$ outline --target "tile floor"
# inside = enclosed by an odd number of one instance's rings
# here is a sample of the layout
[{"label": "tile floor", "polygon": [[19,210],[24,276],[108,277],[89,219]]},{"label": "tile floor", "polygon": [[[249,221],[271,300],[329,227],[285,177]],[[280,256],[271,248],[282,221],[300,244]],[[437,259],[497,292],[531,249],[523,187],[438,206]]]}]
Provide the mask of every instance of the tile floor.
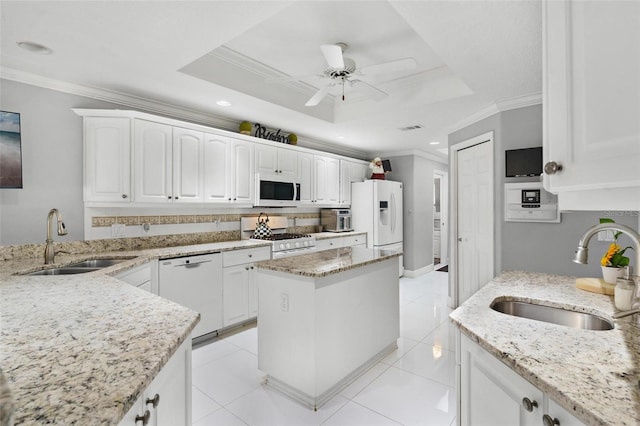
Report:
[{"label": "tile floor", "polygon": [[400,337],[397,350],[376,364],[331,400],[315,412],[263,384],[263,373],[257,369],[257,330],[255,326],[193,349],[193,426],[273,425],[271,426],[326,425],[428,425],[447,426],[455,424],[456,403],[455,380],[455,351],[454,328],[448,321],[447,292],[447,273],[435,271],[416,278],[400,278]]}]

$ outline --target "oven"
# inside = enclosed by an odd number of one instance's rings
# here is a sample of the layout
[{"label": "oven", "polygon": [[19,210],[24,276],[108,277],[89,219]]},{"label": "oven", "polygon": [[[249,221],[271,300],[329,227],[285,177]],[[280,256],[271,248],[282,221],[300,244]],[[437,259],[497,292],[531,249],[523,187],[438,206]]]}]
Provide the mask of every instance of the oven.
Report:
[{"label": "oven", "polygon": [[269,220],[268,224],[272,231],[271,235],[258,238],[254,238],[253,234],[256,226],[258,216],[241,217],[241,239],[258,239],[264,241],[269,241],[271,244],[271,258],[276,259],[310,253],[316,250],[315,237],[309,234],[291,233],[287,233],[288,224],[288,220],[286,216],[269,216]]}]

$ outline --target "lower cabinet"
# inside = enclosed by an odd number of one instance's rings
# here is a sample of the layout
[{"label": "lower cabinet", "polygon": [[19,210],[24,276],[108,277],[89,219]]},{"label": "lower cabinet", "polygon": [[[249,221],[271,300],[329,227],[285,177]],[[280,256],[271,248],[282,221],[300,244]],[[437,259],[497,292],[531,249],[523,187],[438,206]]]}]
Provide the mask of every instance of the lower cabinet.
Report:
[{"label": "lower cabinet", "polygon": [[316,240],[316,250],[320,251],[329,249],[345,247],[366,247],[367,242],[366,234],[358,235],[347,235],[343,236],[337,233],[336,236],[332,238],[324,238]]},{"label": "lower cabinet", "polygon": [[157,273],[157,260],[154,260],[139,266],[126,270],[114,277],[136,287],[152,293],[157,294],[157,282],[153,278]]},{"label": "lower cabinet", "polygon": [[159,426],[191,425],[192,419],[191,409],[192,405],[191,384],[191,340],[189,336],[182,344],[149,385],[120,422],[118,426],[138,426],[142,425]]},{"label": "lower cabinet", "polygon": [[259,247],[255,248],[229,251],[223,253],[223,326],[225,327],[240,323],[244,321],[257,316],[258,305],[257,301],[258,297],[255,276],[255,268],[252,262],[256,262],[270,259],[271,253],[270,247]]},{"label": "lower cabinet", "polygon": [[488,425],[552,425],[555,418],[558,426],[576,426],[584,424],[549,398],[546,394],[534,386],[466,336],[460,334],[460,417],[459,424],[479,426]]}]

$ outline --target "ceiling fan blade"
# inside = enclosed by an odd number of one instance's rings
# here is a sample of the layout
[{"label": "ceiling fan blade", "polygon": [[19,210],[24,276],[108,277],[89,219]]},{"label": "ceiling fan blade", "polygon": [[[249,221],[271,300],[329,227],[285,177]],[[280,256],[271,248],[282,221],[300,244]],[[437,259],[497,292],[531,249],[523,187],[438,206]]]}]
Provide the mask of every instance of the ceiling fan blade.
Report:
[{"label": "ceiling fan blade", "polygon": [[312,74],[308,75],[291,76],[279,77],[273,77],[264,79],[264,83],[277,83],[281,82],[300,81],[309,79],[314,78],[324,78],[324,76],[319,74]]},{"label": "ceiling fan blade", "polygon": [[417,64],[414,58],[403,58],[405,59],[396,60],[384,63],[376,64],[361,68],[360,70],[363,74],[368,75],[396,72],[415,69]]},{"label": "ceiling fan blade", "polygon": [[327,63],[331,68],[338,69],[344,69],[345,65],[344,66],[343,53],[342,48],[338,45],[321,45],[320,47],[323,54]]},{"label": "ceiling fan blade", "polygon": [[329,88],[332,84],[328,84],[318,90],[305,104],[305,106],[315,106],[319,104],[322,99],[328,94]]},{"label": "ceiling fan blade", "polygon": [[388,95],[387,93],[361,80],[350,80],[351,86],[362,92],[369,97],[373,98],[374,100],[379,101],[387,97]]}]

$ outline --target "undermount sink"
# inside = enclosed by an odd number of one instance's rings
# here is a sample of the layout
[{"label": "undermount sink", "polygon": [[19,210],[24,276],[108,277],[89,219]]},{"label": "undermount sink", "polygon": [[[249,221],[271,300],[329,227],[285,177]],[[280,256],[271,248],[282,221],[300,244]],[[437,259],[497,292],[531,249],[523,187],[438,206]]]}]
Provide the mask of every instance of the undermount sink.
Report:
[{"label": "undermount sink", "polygon": [[612,330],[614,326],[613,322],[597,315],[548,306],[519,301],[494,300],[489,307],[498,312],[518,317],[581,329],[601,331],[608,330]]},{"label": "undermount sink", "polygon": [[23,275],[31,276],[46,275],[62,275],[79,274],[91,272],[117,264],[133,258],[135,257],[125,257],[123,258],[106,258],[87,260],[78,262],[63,266],[22,274]]},{"label": "undermount sink", "polygon": [[103,268],[111,266],[128,260],[127,258],[104,258],[102,259],[87,260],[67,265],[67,267],[73,268],[71,267],[81,268]]},{"label": "undermount sink", "polygon": [[99,268],[79,267],[81,268],[67,267],[59,267],[61,268],[56,268],[41,270],[29,273],[23,274],[28,276],[51,275],[62,275],[79,274],[86,273],[98,270]]}]

